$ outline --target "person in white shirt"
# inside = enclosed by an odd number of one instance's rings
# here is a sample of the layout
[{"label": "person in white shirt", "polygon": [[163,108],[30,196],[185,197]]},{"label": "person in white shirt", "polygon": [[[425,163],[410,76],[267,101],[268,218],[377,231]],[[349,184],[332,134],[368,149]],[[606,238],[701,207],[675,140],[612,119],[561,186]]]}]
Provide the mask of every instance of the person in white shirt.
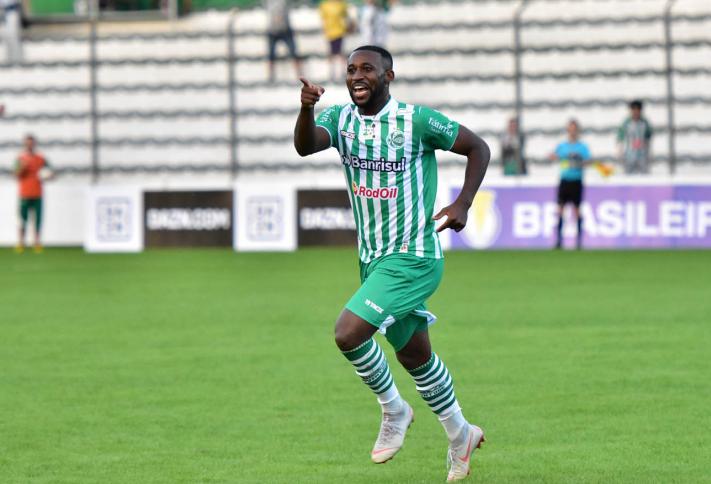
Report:
[{"label": "person in white shirt", "polygon": [[22,4],[17,0],[0,0],[0,8],[3,12],[4,20],[3,38],[6,48],[6,62],[13,64],[22,62],[21,23],[21,12]]}]

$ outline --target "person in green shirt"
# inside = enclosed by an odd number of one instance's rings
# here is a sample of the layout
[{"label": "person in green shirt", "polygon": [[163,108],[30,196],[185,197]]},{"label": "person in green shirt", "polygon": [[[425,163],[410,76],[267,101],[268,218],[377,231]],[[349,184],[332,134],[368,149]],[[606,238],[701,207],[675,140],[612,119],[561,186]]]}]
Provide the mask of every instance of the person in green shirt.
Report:
[{"label": "person in green shirt", "polygon": [[[382,463],[392,458],[403,445],[405,434],[413,419],[412,407],[400,396],[383,352],[373,338],[377,331],[383,333],[396,352],[397,359],[411,375],[421,396],[440,420],[449,439],[448,458],[449,467],[448,482],[464,479],[469,473],[472,452],[485,440],[483,430],[465,419],[455,394],[452,379],[447,368],[431,347],[428,328],[437,319],[424,304],[436,289],[443,274],[443,253],[438,233],[447,228],[459,231],[466,225],[468,212],[488,166],[491,152],[485,142],[468,129],[431,108],[398,101],[389,94],[389,86],[395,77],[391,53],[379,46],[362,46],[353,51],[348,58],[346,82],[352,103],[330,106],[314,120],[314,108],[325,89],[302,78],[301,105],[294,132],[294,145],[301,157],[333,147],[339,152],[357,228],[361,286],[346,304],[335,324],[336,344],[364,382],[375,394],[383,410],[380,431],[370,455],[374,463]],[[436,152],[439,148],[468,157],[462,190],[453,203],[434,213],[437,184]]]},{"label": "person in green shirt", "polygon": [[651,125],[647,119],[642,116],[643,104],[641,100],[635,100],[629,103],[630,116],[624,120],[617,133],[618,154],[626,174],[648,174],[650,170],[651,143],[653,132]]}]

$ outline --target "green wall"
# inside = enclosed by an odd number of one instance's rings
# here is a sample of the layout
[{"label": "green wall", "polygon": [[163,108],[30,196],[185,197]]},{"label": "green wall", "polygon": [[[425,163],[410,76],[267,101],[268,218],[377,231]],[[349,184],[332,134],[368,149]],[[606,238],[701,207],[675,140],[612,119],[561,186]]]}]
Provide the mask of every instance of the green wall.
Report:
[{"label": "green wall", "polygon": [[31,3],[31,15],[36,16],[58,14],[70,14],[74,13],[74,0],[33,0]]}]

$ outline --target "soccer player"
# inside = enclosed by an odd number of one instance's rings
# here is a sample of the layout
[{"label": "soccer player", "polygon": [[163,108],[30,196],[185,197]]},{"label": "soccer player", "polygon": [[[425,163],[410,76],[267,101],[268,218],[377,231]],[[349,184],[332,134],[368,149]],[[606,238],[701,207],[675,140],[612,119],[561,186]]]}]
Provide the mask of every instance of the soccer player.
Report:
[{"label": "soccer player", "polygon": [[[425,300],[435,292],[443,273],[443,254],[438,235],[444,229],[462,230],[467,222],[467,214],[491,158],[487,144],[468,129],[431,108],[399,102],[389,95],[389,85],[395,78],[392,55],[386,50],[375,46],[361,46],[351,53],[347,62],[346,85],[353,103],[328,107],[314,121],[314,106],[324,92],[323,88],[302,78],[301,107],[295,127],[294,142],[297,151],[302,157],[334,146],[340,153],[357,228],[361,286],[346,304],[335,324],[335,342],[363,381],[375,394],[382,408],[380,431],[371,453],[373,462],[382,463],[392,458],[402,447],[406,431],[413,420],[413,410],[399,394],[383,352],[372,336],[377,331],[383,333],[396,352],[397,358],[411,375],[421,396],[441,421],[449,441],[448,461],[449,465],[448,482],[464,479],[469,474],[471,453],[485,440],[482,429],[466,421],[455,395],[452,379],[445,364],[431,349],[428,327],[437,318],[425,308]],[[454,202],[433,215],[437,181],[436,149],[449,150],[467,157],[463,188]],[[442,220],[436,230],[434,220]]]},{"label": "soccer player", "polygon": [[35,230],[34,235],[34,251],[38,253],[42,251],[41,238],[40,238],[42,218],[42,181],[40,177],[40,171],[44,168],[49,168],[48,162],[41,153],[36,152],[36,141],[33,135],[29,134],[24,139],[25,150],[20,153],[16,161],[15,172],[19,184],[20,206],[20,224],[16,252],[20,253],[24,252],[26,228],[30,212],[33,212]]},{"label": "soccer player", "polygon": [[588,145],[579,140],[579,124],[574,118],[567,123],[567,140],[557,145],[555,151],[550,155],[550,159],[560,163],[560,182],[557,195],[558,211],[557,241],[555,247],[559,250],[562,246],[563,217],[565,204],[572,204],[577,222],[577,249],[582,248],[583,226],[583,219],[581,215],[580,208],[583,195],[583,170],[585,165],[589,163],[591,157]]}]

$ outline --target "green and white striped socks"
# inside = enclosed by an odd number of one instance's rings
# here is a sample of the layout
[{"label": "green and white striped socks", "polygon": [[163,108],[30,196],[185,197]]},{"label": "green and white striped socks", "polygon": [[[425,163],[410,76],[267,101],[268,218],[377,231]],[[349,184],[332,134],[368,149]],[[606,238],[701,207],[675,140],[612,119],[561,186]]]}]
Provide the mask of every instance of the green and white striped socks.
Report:
[{"label": "green and white striped socks", "polygon": [[415,369],[409,371],[415,382],[417,390],[431,409],[437,416],[444,427],[450,441],[454,441],[468,425],[462,414],[460,406],[455,396],[452,379],[446,367],[436,354],[433,352],[427,363]]},{"label": "green and white striped socks", "polygon": [[354,366],[358,375],[362,380],[376,395],[382,407],[384,412],[389,413],[397,412],[401,407],[402,401],[394,381],[384,354],[379,345],[371,338],[352,350],[344,351],[343,354]]},{"label": "green and white striped socks", "polygon": [[[454,442],[460,440],[467,435],[468,423],[464,417],[458,402],[455,396],[452,379],[446,367],[436,354],[433,353],[427,363],[413,370],[408,370],[415,382],[417,390],[432,410],[437,415],[445,430],[450,441]],[[377,343],[371,338],[352,350],[344,351],[344,355],[354,366],[358,375],[367,386],[375,393],[385,413],[397,413],[402,407],[402,400],[395,384],[383,351]]]}]

